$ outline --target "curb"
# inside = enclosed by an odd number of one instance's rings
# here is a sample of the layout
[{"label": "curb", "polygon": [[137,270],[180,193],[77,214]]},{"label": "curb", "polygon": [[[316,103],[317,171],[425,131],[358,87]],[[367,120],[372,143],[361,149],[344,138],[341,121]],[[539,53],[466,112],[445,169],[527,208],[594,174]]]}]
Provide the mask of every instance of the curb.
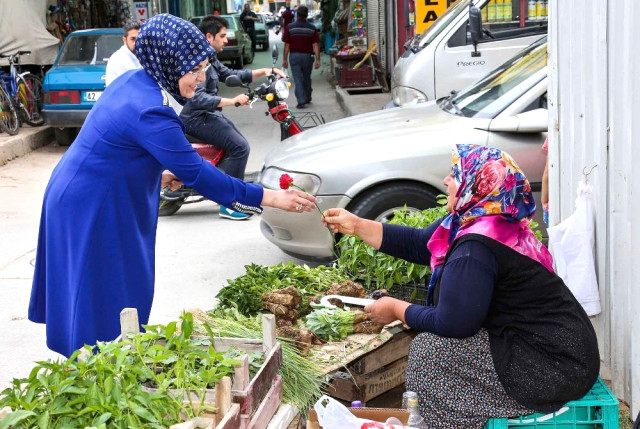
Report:
[{"label": "curb", "polygon": [[336,98],[339,105],[347,117],[354,116],[355,114],[348,101],[350,96],[342,87],[336,85],[335,90]]},{"label": "curb", "polygon": [[35,128],[22,128],[18,135],[7,138],[0,142],[0,166],[4,165],[16,158],[24,155],[38,148],[46,145],[54,140],[54,133],[53,128],[46,126]]}]

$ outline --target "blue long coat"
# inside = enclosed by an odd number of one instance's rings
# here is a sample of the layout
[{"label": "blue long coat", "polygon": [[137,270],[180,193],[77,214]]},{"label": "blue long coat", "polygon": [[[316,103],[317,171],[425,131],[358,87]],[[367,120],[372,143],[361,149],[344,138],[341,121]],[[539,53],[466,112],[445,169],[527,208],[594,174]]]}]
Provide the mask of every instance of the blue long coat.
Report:
[{"label": "blue long coat", "polygon": [[137,308],[141,324],[147,324],[154,292],[155,248],[161,172],[166,168],[208,198],[241,211],[261,211],[262,187],[246,183],[226,175],[199,156],[185,138],[182,122],[168,103],[159,86],[144,70],[129,72],[117,79],[107,88],[90,113],[77,138],[54,169],[45,193],[41,219],[34,277],[29,310],[29,320],[46,324],[47,344],[50,349],[68,356],[85,344],[93,345],[98,341],[111,341],[120,334],[119,313],[125,307]]}]

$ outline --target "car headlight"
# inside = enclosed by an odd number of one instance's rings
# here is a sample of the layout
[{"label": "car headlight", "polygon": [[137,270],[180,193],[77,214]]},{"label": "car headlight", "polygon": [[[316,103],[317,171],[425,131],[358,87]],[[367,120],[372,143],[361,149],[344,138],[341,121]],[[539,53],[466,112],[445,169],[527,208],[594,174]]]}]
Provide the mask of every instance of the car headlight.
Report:
[{"label": "car headlight", "polygon": [[281,79],[277,81],[276,80],[274,89],[276,94],[278,98],[283,100],[288,98],[289,94],[289,87],[284,79]]},{"label": "car headlight", "polygon": [[401,86],[399,86],[392,89],[392,97],[395,104],[399,106],[412,105],[425,102],[428,100],[425,94],[419,91],[412,88]]},{"label": "car headlight", "polygon": [[270,167],[262,172],[258,180],[263,187],[270,189],[280,189],[280,178],[283,174],[287,174],[293,178],[294,180],[293,184],[310,194],[315,195],[319,190],[321,182],[320,178],[311,174],[287,171],[276,167]]}]

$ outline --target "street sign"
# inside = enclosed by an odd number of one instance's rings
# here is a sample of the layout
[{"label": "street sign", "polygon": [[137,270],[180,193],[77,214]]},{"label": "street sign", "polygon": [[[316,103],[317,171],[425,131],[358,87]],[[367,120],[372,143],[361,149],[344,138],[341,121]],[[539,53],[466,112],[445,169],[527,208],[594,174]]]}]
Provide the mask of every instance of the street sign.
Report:
[{"label": "street sign", "polygon": [[147,19],[149,19],[149,2],[135,2],[134,6],[135,8],[135,16],[136,20],[142,23],[146,22]]},{"label": "street sign", "polygon": [[426,30],[431,24],[447,10],[448,4],[448,0],[416,0],[416,34],[420,34]]}]

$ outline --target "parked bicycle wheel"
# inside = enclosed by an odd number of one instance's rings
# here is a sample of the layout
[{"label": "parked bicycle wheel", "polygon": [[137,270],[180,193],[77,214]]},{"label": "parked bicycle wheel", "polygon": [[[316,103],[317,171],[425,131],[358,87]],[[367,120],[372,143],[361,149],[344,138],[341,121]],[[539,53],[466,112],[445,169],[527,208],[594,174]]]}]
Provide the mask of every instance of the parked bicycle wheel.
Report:
[{"label": "parked bicycle wheel", "polygon": [[13,105],[9,96],[1,85],[0,88],[0,129],[1,129],[11,135],[15,135],[18,133],[20,125],[18,114]]},{"label": "parked bicycle wheel", "polygon": [[31,126],[40,126],[44,124],[44,118],[42,114],[43,104],[43,100],[42,81],[35,75],[30,73],[23,76],[23,80],[19,80],[18,95],[21,105],[20,112],[24,121]]}]

